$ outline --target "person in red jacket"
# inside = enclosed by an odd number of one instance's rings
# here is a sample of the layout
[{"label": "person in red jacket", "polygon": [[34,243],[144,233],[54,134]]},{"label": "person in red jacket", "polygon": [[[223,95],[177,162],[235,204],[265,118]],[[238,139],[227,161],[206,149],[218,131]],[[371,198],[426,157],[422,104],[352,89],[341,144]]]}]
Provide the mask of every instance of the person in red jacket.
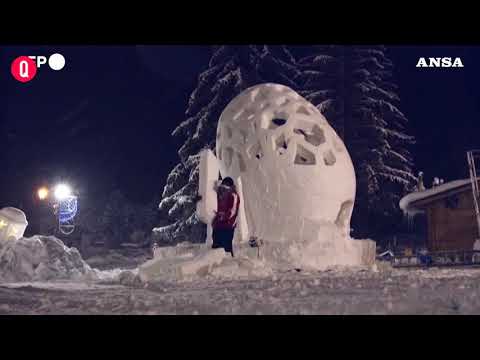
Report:
[{"label": "person in red jacket", "polygon": [[233,258],[233,249],[232,245],[235,227],[240,203],[240,199],[235,187],[233,179],[229,177],[225,177],[217,189],[217,212],[212,222],[213,234],[212,233],[213,243],[212,248],[224,248],[226,252],[230,252]]}]

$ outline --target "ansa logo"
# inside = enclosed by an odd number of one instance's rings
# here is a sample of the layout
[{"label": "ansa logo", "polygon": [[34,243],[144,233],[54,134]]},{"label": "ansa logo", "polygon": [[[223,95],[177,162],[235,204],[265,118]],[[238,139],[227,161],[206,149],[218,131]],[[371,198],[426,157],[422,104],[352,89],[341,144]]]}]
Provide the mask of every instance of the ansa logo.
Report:
[{"label": "ansa logo", "polygon": [[[31,81],[36,75],[38,70],[42,65],[47,63],[47,57],[43,56],[20,56],[13,60],[11,67],[11,72],[13,77],[17,80],[23,83]],[[57,71],[63,69],[65,65],[65,60],[64,56],[58,53],[56,53],[51,55],[48,59],[48,64],[51,69]]]},{"label": "ansa logo", "polygon": [[431,57],[427,59],[423,57],[421,57],[418,61],[416,67],[464,67],[463,62],[462,64],[461,58],[457,57],[454,60],[450,57],[441,57],[443,58],[437,57],[435,58]]}]

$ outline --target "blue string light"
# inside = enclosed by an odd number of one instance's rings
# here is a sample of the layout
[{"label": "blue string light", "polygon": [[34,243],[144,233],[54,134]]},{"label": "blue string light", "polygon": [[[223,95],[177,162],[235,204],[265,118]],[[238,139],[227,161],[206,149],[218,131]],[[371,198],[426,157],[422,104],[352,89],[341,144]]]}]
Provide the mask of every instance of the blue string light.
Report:
[{"label": "blue string light", "polygon": [[59,211],[58,209],[59,222],[62,226],[62,224],[66,224],[72,221],[75,216],[77,212],[77,197],[73,196],[69,196],[59,202]]}]

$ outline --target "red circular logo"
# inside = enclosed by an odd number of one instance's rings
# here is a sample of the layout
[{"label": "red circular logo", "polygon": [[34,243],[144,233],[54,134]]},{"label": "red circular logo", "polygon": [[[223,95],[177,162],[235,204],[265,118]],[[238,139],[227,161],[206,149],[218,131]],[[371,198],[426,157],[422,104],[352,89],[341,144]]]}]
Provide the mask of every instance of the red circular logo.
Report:
[{"label": "red circular logo", "polygon": [[37,73],[37,69],[35,61],[26,56],[20,56],[13,61],[11,65],[11,72],[14,78],[19,81],[24,83],[29,81],[33,79]]}]

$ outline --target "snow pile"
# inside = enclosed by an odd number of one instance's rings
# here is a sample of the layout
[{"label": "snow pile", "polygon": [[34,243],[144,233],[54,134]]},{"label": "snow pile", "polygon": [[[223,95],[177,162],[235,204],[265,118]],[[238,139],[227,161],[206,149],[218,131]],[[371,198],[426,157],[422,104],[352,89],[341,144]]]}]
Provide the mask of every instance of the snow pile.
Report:
[{"label": "snow pile", "polygon": [[94,279],[98,278],[97,271],[93,269],[84,261],[76,248],[69,248],[65,246],[61,240],[51,236],[34,236],[30,238],[23,238],[13,241],[0,242],[0,282],[36,281],[57,280],[66,279],[81,280]]}]

